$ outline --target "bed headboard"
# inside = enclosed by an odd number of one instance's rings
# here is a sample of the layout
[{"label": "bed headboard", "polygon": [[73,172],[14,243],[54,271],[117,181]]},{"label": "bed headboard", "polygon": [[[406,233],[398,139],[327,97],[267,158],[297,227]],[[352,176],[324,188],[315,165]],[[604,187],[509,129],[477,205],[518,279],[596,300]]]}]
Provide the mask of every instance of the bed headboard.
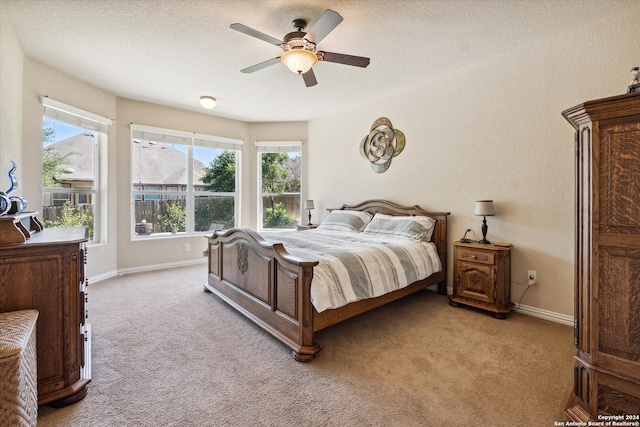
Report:
[{"label": "bed headboard", "polygon": [[417,205],[411,206],[403,206],[390,201],[378,199],[364,201],[355,205],[344,204],[341,208],[327,209],[328,211],[337,210],[349,210],[366,211],[372,214],[378,213],[397,216],[412,216],[421,215],[428,216],[436,220],[434,231],[432,237],[432,241],[436,246],[440,255],[441,261],[444,269],[446,269],[448,244],[447,233],[447,217],[451,212],[439,212],[426,210]]}]

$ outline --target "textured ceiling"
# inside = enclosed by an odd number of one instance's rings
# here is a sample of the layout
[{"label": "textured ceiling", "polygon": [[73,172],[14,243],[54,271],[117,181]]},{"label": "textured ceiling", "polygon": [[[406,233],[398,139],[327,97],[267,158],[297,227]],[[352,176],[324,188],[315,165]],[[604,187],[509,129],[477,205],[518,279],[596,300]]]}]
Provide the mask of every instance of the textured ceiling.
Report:
[{"label": "textured ceiling", "polygon": [[[304,121],[323,116],[374,96],[393,91],[535,42],[637,5],[636,0],[348,0],[43,0],[0,0],[25,54],[48,65],[119,96],[251,122],[268,121]],[[308,20],[307,31],[327,8],[337,11],[345,20],[318,45],[320,50],[370,57],[372,63],[365,69],[321,61],[313,67],[319,85],[307,89],[302,79],[280,63],[249,75],[241,73],[241,69],[280,55],[282,49],[230,29],[228,25],[238,22],[279,39],[293,30],[292,19],[301,18]],[[203,110],[197,101],[202,94],[218,98],[215,110]]]}]

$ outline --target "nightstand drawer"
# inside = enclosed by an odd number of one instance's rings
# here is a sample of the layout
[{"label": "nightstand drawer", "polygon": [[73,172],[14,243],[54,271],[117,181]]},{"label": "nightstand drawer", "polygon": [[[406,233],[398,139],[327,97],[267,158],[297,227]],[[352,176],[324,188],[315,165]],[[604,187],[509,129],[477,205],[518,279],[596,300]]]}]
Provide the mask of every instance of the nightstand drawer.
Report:
[{"label": "nightstand drawer", "polygon": [[493,265],[495,261],[494,252],[477,251],[466,249],[459,249],[456,251],[457,255],[457,259],[485,264]]}]

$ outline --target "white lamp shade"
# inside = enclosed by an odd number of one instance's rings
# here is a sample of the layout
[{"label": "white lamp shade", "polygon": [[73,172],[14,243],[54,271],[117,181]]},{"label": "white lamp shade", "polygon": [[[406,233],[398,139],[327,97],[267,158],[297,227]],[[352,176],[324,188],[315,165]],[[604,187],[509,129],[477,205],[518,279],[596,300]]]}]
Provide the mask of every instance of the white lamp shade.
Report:
[{"label": "white lamp shade", "polygon": [[474,215],[479,216],[495,216],[493,201],[491,200],[480,200],[475,202],[475,210]]},{"label": "white lamp shade", "polygon": [[208,96],[201,96],[200,99],[200,103],[203,108],[209,109],[213,109],[216,105],[216,100],[214,97]]},{"label": "white lamp shade", "polygon": [[304,204],[304,208],[305,210],[310,209],[315,209],[314,205],[314,201],[312,200],[306,200]]},{"label": "white lamp shade", "polygon": [[303,74],[310,70],[313,65],[317,62],[317,58],[316,54],[310,51],[302,49],[293,49],[283,53],[280,57],[280,60],[293,72],[297,74]]}]

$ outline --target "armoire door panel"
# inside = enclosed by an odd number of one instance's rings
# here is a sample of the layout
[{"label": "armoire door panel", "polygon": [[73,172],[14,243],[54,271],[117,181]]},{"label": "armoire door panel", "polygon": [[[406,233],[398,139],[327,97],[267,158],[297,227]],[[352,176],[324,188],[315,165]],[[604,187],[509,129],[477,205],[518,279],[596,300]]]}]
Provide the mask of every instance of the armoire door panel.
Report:
[{"label": "armoire door panel", "polygon": [[598,394],[598,409],[600,412],[617,415],[624,414],[630,415],[629,421],[634,422],[639,421],[636,416],[640,415],[640,387],[629,387],[629,385],[620,381],[613,377],[609,377],[601,374],[597,392]]},{"label": "armoire door panel", "polygon": [[637,123],[624,122],[607,125],[600,124],[601,143],[600,150],[600,226],[600,233],[625,233],[640,234],[640,143],[640,117]]},{"label": "armoire door panel", "polygon": [[636,313],[640,303],[640,251],[601,247],[599,251],[599,276],[597,293],[598,333],[598,352],[604,353],[640,363],[640,316]]}]

